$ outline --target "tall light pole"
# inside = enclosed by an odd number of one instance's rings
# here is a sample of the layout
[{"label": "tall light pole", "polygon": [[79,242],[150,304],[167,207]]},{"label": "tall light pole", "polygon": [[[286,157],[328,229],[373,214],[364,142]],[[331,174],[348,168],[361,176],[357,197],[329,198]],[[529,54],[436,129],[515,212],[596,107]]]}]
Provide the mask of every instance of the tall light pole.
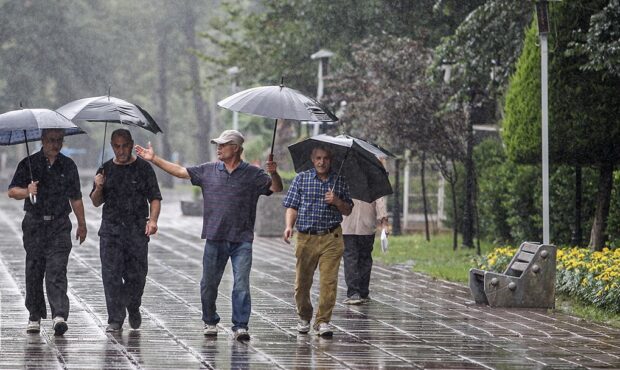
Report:
[{"label": "tall light pole", "polygon": [[[328,66],[329,58],[335,54],[327,49],[321,49],[315,53],[311,55],[311,59],[314,60],[319,59],[317,77],[318,82],[317,89],[317,95],[316,99],[320,102],[322,98],[324,89],[324,78],[328,73]],[[313,135],[319,135],[319,128],[322,122],[314,122]]]},{"label": "tall light pole", "polygon": [[[239,68],[236,66],[234,66],[228,69],[227,70],[227,74],[232,77],[231,78],[231,93],[235,95],[237,88],[237,76],[239,72]],[[234,111],[233,112],[233,128],[234,130],[238,130],[238,112]]]},{"label": "tall light pole", "polygon": [[544,0],[540,0],[536,2],[536,8],[541,50],[541,101],[542,117],[541,121],[542,131],[542,185],[543,207],[543,244],[549,244],[550,240],[549,231],[550,227],[549,216],[549,163],[548,152],[549,148],[548,143],[548,43],[547,36],[549,31],[548,14],[548,1]]}]

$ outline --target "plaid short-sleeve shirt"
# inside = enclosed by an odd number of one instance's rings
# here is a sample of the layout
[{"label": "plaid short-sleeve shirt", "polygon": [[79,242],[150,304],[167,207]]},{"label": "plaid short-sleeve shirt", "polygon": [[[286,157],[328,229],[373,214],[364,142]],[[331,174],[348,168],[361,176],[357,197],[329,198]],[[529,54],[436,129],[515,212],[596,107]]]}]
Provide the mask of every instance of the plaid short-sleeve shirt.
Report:
[{"label": "plaid short-sleeve shirt", "polygon": [[342,221],[342,214],[336,209],[325,202],[324,198],[326,193],[336,184],[334,191],[339,198],[351,205],[353,205],[348,186],[344,178],[332,172],[325,181],[318,178],[315,168],[300,173],[295,177],[289,189],[283,202],[283,207],[296,209],[298,212],[296,223],[297,230],[301,232],[313,232],[326,230],[338,226]]}]

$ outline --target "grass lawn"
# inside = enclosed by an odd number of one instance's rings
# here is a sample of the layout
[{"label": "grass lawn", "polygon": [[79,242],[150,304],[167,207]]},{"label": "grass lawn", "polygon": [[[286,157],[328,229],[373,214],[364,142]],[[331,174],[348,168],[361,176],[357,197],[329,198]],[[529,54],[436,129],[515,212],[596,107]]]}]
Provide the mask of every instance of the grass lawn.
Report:
[{"label": "grass lawn", "polygon": [[[412,266],[413,271],[424,273],[430,276],[456,282],[467,282],[469,269],[476,266],[474,259],[476,255],[476,249],[464,249],[460,248],[455,251],[452,250],[452,239],[451,234],[439,234],[431,236],[431,241],[427,242],[422,233],[404,236],[390,237],[388,251],[383,254],[377,237],[373,253],[373,259],[385,264],[404,264]],[[492,248],[492,244],[481,242],[482,255],[488,253]]]},{"label": "grass lawn", "polygon": [[[455,282],[468,283],[469,269],[475,267],[476,249],[464,249],[460,248],[455,251],[452,250],[452,234],[443,234],[431,235],[431,242],[426,241],[422,233],[410,235],[400,236],[390,236],[388,252],[382,253],[378,238],[376,238],[373,254],[373,260],[386,265],[398,264],[410,266],[414,271],[426,274],[432,277]],[[560,295],[556,295],[556,310],[597,322],[620,328],[620,314],[604,310],[583,303],[570,297]],[[493,246],[486,242],[481,242],[481,253],[484,255],[492,250]]]}]

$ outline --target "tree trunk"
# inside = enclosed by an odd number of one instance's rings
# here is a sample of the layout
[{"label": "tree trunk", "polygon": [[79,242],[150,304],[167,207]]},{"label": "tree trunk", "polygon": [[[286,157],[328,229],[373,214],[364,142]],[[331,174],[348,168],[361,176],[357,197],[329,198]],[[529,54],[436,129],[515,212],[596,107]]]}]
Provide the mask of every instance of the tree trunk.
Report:
[{"label": "tree trunk", "polygon": [[467,126],[468,130],[467,135],[465,166],[465,193],[462,234],[463,234],[463,246],[469,248],[473,248],[474,222],[474,204],[473,206],[474,191],[473,151],[474,142],[473,131],[473,125],[471,115],[471,102],[466,103],[465,117],[467,121]]},{"label": "tree trunk", "polygon": [[609,213],[610,204],[613,181],[613,165],[608,163],[602,164],[599,170],[599,184],[597,198],[597,204],[593,223],[591,233],[589,248],[595,251],[600,251],[603,249],[606,239],[606,234],[607,220]]},{"label": "tree trunk", "polygon": [[[163,131],[163,135],[161,135],[162,153],[163,158],[170,159],[172,154],[169,139],[168,109],[167,105],[168,89],[167,73],[168,61],[168,43],[170,39],[166,36],[169,32],[170,27],[161,23],[157,34],[161,35],[158,40],[157,58],[158,66],[158,83],[157,94],[159,105],[158,124]],[[173,188],[174,184],[172,176],[162,170],[159,176],[163,188]]]},{"label": "tree trunk", "polygon": [[422,151],[421,156],[421,169],[420,174],[421,180],[422,194],[423,208],[425,224],[425,231],[426,241],[430,241],[429,225],[428,216],[428,208],[426,190],[425,177],[425,173],[426,153]]},{"label": "tree trunk", "polygon": [[400,188],[399,184],[400,180],[400,159],[395,159],[395,183],[393,189],[394,201],[393,214],[393,218],[392,231],[393,235],[401,235],[401,226],[400,193]]},{"label": "tree trunk", "polygon": [[476,172],[474,167],[474,186],[475,184],[474,191],[474,195],[473,199],[475,220],[475,225],[476,247],[476,253],[479,257],[481,254],[480,231],[480,224],[478,204],[478,189],[479,189],[477,181],[477,177]]},{"label": "tree trunk", "polygon": [[192,97],[196,113],[197,123],[196,141],[197,157],[198,162],[207,162],[211,160],[210,152],[207,148],[211,135],[209,123],[207,117],[208,115],[207,110],[208,108],[204,102],[201,90],[201,81],[198,63],[198,59],[194,52],[197,48],[196,41],[195,25],[196,21],[194,13],[191,6],[192,2],[185,2],[185,21],[183,27],[183,31],[186,38],[187,44],[189,50],[187,54],[188,58],[192,88]]},{"label": "tree trunk", "polygon": [[452,198],[453,222],[453,250],[456,251],[458,247],[458,225],[459,221],[458,216],[458,208],[456,194],[456,180],[457,182],[456,173],[456,163],[452,160],[452,165],[454,176],[450,177],[450,181],[449,182],[451,190]]},{"label": "tree trunk", "polygon": [[575,185],[574,224],[574,228],[572,233],[571,244],[574,246],[581,246],[583,242],[582,225],[582,213],[581,215],[582,207],[582,170],[581,166],[575,166]]}]

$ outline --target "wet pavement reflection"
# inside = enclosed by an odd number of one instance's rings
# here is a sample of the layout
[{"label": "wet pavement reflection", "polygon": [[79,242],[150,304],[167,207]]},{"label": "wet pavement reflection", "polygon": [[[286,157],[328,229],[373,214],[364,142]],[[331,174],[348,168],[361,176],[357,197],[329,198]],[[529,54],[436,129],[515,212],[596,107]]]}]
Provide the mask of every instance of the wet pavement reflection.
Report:
[{"label": "wet pavement reflection", "polygon": [[[217,338],[203,337],[199,289],[203,242],[200,238],[201,218],[181,216],[176,192],[165,194],[159,234],[150,240],[149,272],[142,308],[143,324],[139,330],[131,330],[126,322],[122,332],[115,334],[106,333],[107,317],[101,279],[97,233],[100,217],[97,209],[86,206],[89,235],[85,245],[73,248],[68,272],[71,309],[68,332],[62,337],[54,337],[50,319],[42,320],[41,334],[26,334],[27,312],[24,306],[24,251],[21,245],[21,205],[0,197],[0,368],[127,369],[181,369],[198,368],[221,369],[335,369],[352,368],[533,369],[620,368],[620,331],[547,310],[506,310],[472,305],[468,289],[463,285],[434,280],[398,267],[374,266],[371,284],[371,301],[361,306],[342,305],[346,290],[341,272],[338,299],[333,315],[334,337],[330,339],[319,338],[313,331],[306,335],[297,333],[293,292],[295,259],[291,247],[277,239],[257,238],[254,244],[252,279],[252,314],[250,322],[251,341],[244,343],[236,342],[232,337],[230,303],[233,275],[227,270],[222,280],[217,309],[222,318]],[[312,289],[315,301],[318,293],[316,283]]]}]

